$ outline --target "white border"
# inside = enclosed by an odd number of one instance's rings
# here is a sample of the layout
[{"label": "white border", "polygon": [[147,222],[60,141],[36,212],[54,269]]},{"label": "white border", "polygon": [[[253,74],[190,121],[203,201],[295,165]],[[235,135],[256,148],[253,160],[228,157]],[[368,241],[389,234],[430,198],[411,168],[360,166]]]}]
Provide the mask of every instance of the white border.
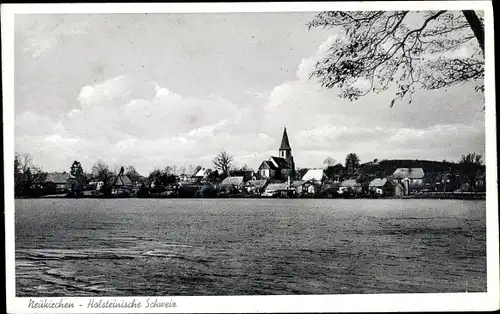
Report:
[{"label": "white border", "polygon": [[[5,196],[7,313],[74,313],[179,312],[188,313],[203,312],[208,313],[251,312],[332,312],[419,311],[488,311],[500,308],[498,233],[498,206],[496,161],[496,119],[495,104],[493,12],[491,3],[487,1],[421,1],[417,2],[363,2],[333,3],[329,2],[291,3],[218,3],[204,4],[200,3],[152,4],[6,4],[1,6],[2,38],[3,112],[4,120],[4,186]],[[28,309],[29,298],[15,298],[14,207],[13,197],[14,193],[13,175],[14,143],[14,20],[14,14],[85,13],[189,13],[242,12],[296,12],[332,10],[379,10],[381,7],[390,10],[470,9],[485,10],[485,60],[486,64],[485,85],[486,117],[485,121],[486,135],[487,194],[487,293],[408,294],[331,295],[271,296],[172,297],[157,298],[164,302],[174,301],[178,307],[167,309],[116,309],[86,309],[90,299],[114,300],[118,301],[135,299],[144,303],[148,297],[72,298],[64,298],[64,302],[73,302],[76,306],[72,311],[53,309]],[[58,302],[59,298],[31,298],[37,301],[44,299]]]}]

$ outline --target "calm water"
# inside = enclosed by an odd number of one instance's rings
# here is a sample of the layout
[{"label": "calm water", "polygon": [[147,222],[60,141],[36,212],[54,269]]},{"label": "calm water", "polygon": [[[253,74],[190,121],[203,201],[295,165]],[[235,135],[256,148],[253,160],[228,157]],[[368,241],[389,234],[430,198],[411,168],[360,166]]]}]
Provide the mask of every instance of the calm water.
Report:
[{"label": "calm water", "polygon": [[62,199],[36,199],[32,200],[16,200],[16,276],[18,296],[115,296],[138,295],[217,295],[310,294],[416,292],[445,292],[486,291],[485,201],[425,200],[371,200],[241,199]]}]

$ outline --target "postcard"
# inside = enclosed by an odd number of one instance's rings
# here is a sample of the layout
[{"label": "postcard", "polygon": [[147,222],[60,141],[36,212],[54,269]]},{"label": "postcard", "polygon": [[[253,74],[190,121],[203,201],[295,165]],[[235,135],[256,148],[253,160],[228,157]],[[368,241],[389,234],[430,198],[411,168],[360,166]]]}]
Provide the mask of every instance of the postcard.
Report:
[{"label": "postcard", "polygon": [[7,311],[13,313],[172,313],[480,311],[500,309],[493,13],[490,1],[362,2],[105,4],[2,4],[2,52]]}]

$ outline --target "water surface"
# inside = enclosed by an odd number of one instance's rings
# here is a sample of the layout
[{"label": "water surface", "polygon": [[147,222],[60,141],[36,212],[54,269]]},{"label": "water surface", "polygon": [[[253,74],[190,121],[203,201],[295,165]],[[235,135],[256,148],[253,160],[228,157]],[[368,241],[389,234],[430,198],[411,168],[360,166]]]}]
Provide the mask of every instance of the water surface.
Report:
[{"label": "water surface", "polygon": [[485,201],[426,200],[252,199],[33,199],[16,201],[16,295],[24,296],[241,295],[294,294],[397,293],[486,291]]}]

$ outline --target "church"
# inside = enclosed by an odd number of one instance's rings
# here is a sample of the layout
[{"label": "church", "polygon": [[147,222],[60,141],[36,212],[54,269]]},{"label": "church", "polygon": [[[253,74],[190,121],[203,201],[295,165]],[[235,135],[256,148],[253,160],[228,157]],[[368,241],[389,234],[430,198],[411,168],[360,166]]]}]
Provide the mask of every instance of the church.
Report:
[{"label": "church", "polygon": [[295,166],[289,141],[285,126],[282,139],[281,144],[279,148],[279,157],[273,156],[268,160],[264,160],[259,167],[259,174],[262,179],[276,180],[283,181],[290,179],[293,180],[295,176]]}]

